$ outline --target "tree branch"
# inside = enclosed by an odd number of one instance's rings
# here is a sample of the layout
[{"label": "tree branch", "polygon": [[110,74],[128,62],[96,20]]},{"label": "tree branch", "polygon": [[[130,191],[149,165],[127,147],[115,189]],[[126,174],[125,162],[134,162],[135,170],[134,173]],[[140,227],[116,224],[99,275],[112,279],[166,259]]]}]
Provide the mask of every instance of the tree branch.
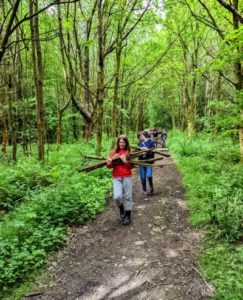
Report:
[{"label": "tree branch", "polygon": [[[137,20],[134,24],[122,37],[122,41],[124,41],[136,27],[137,25],[141,20],[148,9],[150,4],[152,0],[149,0],[146,7],[145,8]],[[127,17],[124,22],[121,31],[122,29],[122,33],[123,32],[125,28],[130,16],[132,11],[135,9],[135,4],[136,6],[137,1],[135,1]],[[115,46],[117,39],[113,41],[108,48],[105,53],[105,57],[106,56],[110,53],[115,49]]]},{"label": "tree branch", "polygon": [[243,25],[243,17],[233,5],[227,3],[223,0],[217,0],[220,4],[233,14]]},{"label": "tree branch", "polygon": [[7,47],[8,40],[11,34],[11,28],[13,24],[20,2],[20,0],[17,0],[14,5],[12,13],[10,17],[10,19],[6,29],[5,34],[2,40],[2,42],[0,46],[0,63],[6,50],[6,45]]},{"label": "tree branch", "polygon": [[78,2],[79,0],[66,1],[60,2],[57,0],[56,0],[52,3],[51,3],[38,11],[35,13],[29,16],[26,16],[17,23],[16,24],[11,30],[10,34],[12,34],[15,30],[18,27],[24,22],[29,20],[38,15],[50,7],[54,5],[64,4],[68,4]]},{"label": "tree branch", "polygon": [[211,20],[211,22],[208,20],[195,14],[193,10],[190,6],[187,0],[185,0],[185,3],[189,9],[191,13],[191,15],[204,24],[209,27],[213,29],[218,32],[218,33],[223,40],[225,37],[225,36],[223,32],[219,26],[217,24],[214,18],[210,12],[208,8],[202,1],[198,0],[198,1],[203,7],[206,11],[208,15]]},{"label": "tree branch", "polygon": [[[13,7],[12,14],[11,14],[9,22],[5,31],[5,34],[2,40],[0,47],[0,62],[1,62],[5,52],[7,48],[7,45],[9,38],[16,29],[24,22],[29,20],[33,18],[50,7],[54,5],[61,4],[69,3],[73,3],[79,1],[79,0],[66,1],[60,2],[56,0],[38,11],[35,13],[29,16],[25,15],[25,17],[19,21],[12,27],[13,23],[15,18],[20,4],[20,0],[17,0],[14,5]],[[3,29],[2,27],[1,30]]]}]

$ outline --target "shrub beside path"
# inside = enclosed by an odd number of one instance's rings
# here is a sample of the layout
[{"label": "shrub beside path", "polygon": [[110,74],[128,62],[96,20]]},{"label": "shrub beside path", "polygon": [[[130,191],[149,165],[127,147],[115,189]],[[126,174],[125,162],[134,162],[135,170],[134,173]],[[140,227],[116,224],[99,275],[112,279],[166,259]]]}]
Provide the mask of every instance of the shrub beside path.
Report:
[{"label": "shrub beside path", "polygon": [[213,293],[213,287],[203,278],[197,263],[203,233],[199,230],[191,229],[188,224],[188,212],[184,198],[184,191],[181,185],[181,178],[171,158],[167,158],[156,164],[163,164],[164,168],[154,168],[155,194],[144,200],[137,169],[134,170],[134,183],[133,196],[134,200],[133,221],[129,226],[122,226],[115,204],[110,198],[107,202],[105,211],[94,220],[88,221],[85,225],[72,229],[67,246],[50,260],[46,268],[48,279],[41,282],[37,293],[33,293],[23,299],[28,300],[102,300],[106,299],[121,300],[140,299],[153,300],[189,300],[208,299]]}]

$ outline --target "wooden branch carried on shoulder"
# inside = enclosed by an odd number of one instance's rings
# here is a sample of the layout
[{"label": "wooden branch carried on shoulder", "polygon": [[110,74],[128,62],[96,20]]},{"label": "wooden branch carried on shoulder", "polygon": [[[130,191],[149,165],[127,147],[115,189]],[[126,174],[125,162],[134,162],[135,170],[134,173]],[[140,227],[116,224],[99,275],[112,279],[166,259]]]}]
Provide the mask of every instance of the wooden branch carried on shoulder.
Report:
[{"label": "wooden branch carried on shoulder", "polygon": [[[165,157],[170,157],[170,154],[163,152],[160,151],[164,151],[163,149],[159,150],[158,149],[156,150],[151,151],[153,152],[153,153],[161,155]],[[167,150],[165,150],[165,151],[169,151]]]},{"label": "wooden branch carried on shoulder", "polygon": [[106,158],[104,157],[94,156],[86,155],[85,158],[88,159],[102,160],[106,160]]},{"label": "wooden branch carried on shoulder", "polygon": [[141,154],[147,152],[152,152],[152,153],[161,155],[166,157],[170,157],[171,156],[167,153],[165,152],[168,152],[168,148],[161,148],[163,149],[158,148],[160,149],[156,148],[147,149],[145,150],[146,149],[141,149],[138,147],[131,147],[136,150],[138,151],[132,152],[132,153],[140,155]]},{"label": "wooden branch carried on shoulder", "polygon": [[101,161],[103,162],[96,163],[88,166],[82,167],[84,168],[79,169],[79,172],[89,172],[98,168],[100,168],[106,165],[106,161]]},{"label": "wooden branch carried on shoulder", "polygon": [[157,158],[145,160],[132,160],[131,163],[132,164],[135,166],[137,165],[140,166],[155,167],[163,167],[163,165],[156,165],[150,164],[156,161],[161,160],[164,158],[162,157],[159,158]]},{"label": "wooden branch carried on shoulder", "polygon": [[[161,160],[164,158],[162,157],[155,158],[144,160],[135,160],[135,158],[137,158],[142,154],[148,152],[152,152],[156,154],[158,154],[162,156],[170,156],[167,154],[162,153],[154,148],[148,149],[139,149],[138,147],[138,151],[131,152],[127,157],[127,161],[129,161],[132,165],[156,167],[163,167],[160,165],[156,165],[150,164],[156,161]],[[84,168],[79,169],[79,172],[89,172],[96,169],[106,166],[106,158],[97,156],[86,155],[85,158],[88,159],[100,160],[100,162],[95,163],[91,165],[83,167]],[[118,164],[122,164],[122,162],[120,158],[116,158],[112,160],[113,162]]]}]

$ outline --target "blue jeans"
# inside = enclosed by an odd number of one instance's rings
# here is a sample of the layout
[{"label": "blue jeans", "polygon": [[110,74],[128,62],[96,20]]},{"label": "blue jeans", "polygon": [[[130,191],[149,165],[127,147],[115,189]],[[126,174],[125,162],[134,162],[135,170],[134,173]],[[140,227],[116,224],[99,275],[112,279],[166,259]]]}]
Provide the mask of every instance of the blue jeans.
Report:
[{"label": "blue jeans", "polygon": [[147,191],[146,184],[146,180],[148,177],[149,184],[151,189],[153,189],[153,171],[152,167],[143,166],[139,166],[140,177],[144,193],[145,192]]},{"label": "blue jeans", "polygon": [[127,211],[131,211],[133,202],[132,199],[132,193],[133,177],[131,176],[127,177],[122,177],[114,178],[113,183],[113,197],[119,207],[122,203],[124,205],[124,209]]}]

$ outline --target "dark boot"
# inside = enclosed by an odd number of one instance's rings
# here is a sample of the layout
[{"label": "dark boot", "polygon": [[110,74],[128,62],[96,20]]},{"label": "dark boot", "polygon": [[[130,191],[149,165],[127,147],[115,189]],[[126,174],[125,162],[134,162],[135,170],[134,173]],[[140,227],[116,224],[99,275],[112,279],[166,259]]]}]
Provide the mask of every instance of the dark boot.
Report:
[{"label": "dark boot", "polygon": [[154,193],[153,180],[153,178],[152,177],[148,177],[148,179],[150,187],[151,195]]},{"label": "dark boot", "polygon": [[125,211],[125,217],[123,223],[123,225],[129,225],[131,222],[131,211]]},{"label": "dark boot", "polygon": [[120,216],[123,221],[125,217],[125,213],[123,204],[122,203],[119,207],[120,215]]}]

